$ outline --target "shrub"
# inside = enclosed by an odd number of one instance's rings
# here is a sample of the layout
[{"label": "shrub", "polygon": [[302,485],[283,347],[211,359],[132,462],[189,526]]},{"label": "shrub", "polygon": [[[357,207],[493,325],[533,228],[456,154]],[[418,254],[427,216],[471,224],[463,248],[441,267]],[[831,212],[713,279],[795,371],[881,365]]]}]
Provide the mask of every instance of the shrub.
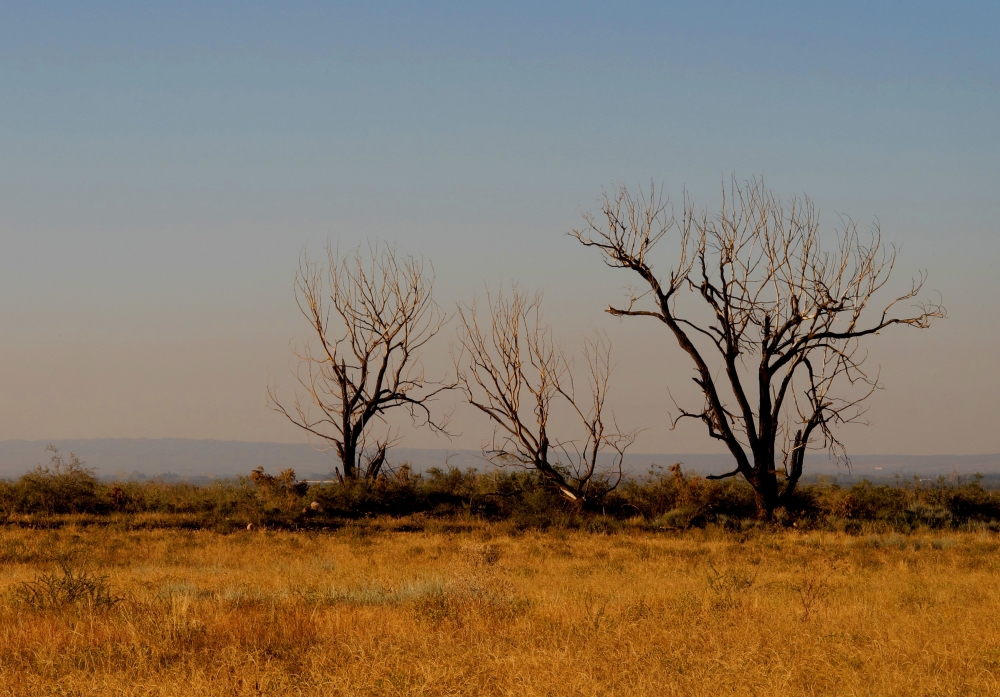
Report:
[{"label": "shrub", "polygon": [[65,561],[59,561],[59,572],[38,574],[33,581],[23,582],[15,588],[14,594],[18,600],[35,610],[43,610],[62,607],[68,605],[78,605],[93,609],[110,609],[122,599],[112,593],[106,576],[96,576],[85,570],[74,571]]},{"label": "shrub", "polygon": [[[689,475],[678,464],[638,480],[627,480],[598,504],[582,509],[565,500],[536,471],[504,469],[481,473],[473,469],[433,468],[419,475],[405,464],[374,479],[315,484],[298,481],[291,468],[273,476],[258,468],[245,477],[203,485],[160,481],[98,483],[92,471],[71,454],[67,462],[54,448],[52,460],[13,482],[0,481],[0,523],[17,514],[49,514],[154,513],[185,516],[181,521],[161,520],[154,525],[175,524],[229,532],[252,525],[282,527],[341,525],[346,521],[375,516],[416,516],[402,526],[427,526],[427,518],[470,516],[508,522],[513,530],[566,526],[605,531],[619,530],[621,520],[667,530],[715,525],[743,533],[758,526],[752,488],[736,478],[717,481]],[[917,526],[938,529],[976,526],[980,529],[1000,529],[1000,492],[984,488],[981,477],[968,482],[912,482],[902,486],[877,485],[865,480],[846,489],[831,483],[802,484],[775,517],[776,525],[825,528],[849,533],[907,531]]]},{"label": "shrub", "polygon": [[92,469],[85,466],[74,454],[70,453],[69,462],[65,461],[54,446],[46,448],[53,453],[49,466],[38,465],[33,471],[21,476],[14,487],[13,494],[16,509],[23,512],[65,513],[78,512],[92,512],[99,508],[97,493],[98,482]]},{"label": "shrub", "polygon": [[875,485],[867,480],[853,486],[835,507],[832,513],[837,516],[851,520],[880,520],[890,522],[904,522],[908,519],[906,513],[910,498],[908,490],[884,485]]},{"label": "shrub", "polygon": [[709,522],[716,522],[720,516],[739,518],[756,516],[756,509],[752,491],[747,485],[735,480],[714,481],[695,476],[691,477],[684,473],[680,464],[675,464],[669,468],[667,473],[653,472],[643,481],[627,482],[618,496],[619,508],[624,514],[628,510],[639,513],[648,520],[654,520],[666,527],[681,527],[701,526]]},{"label": "shrub", "polygon": [[995,491],[987,491],[981,485],[982,477],[978,474],[972,482],[954,488],[949,487],[947,493],[947,501],[942,502],[948,509],[954,519],[964,523],[972,521],[986,522],[1000,520],[1000,494]]},{"label": "shrub", "polygon": [[303,507],[303,498],[308,491],[309,487],[308,483],[298,481],[294,470],[289,468],[282,471],[276,476],[267,474],[261,466],[250,473],[250,480],[256,488],[259,498],[259,505],[268,513],[282,513],[295,512]]}]

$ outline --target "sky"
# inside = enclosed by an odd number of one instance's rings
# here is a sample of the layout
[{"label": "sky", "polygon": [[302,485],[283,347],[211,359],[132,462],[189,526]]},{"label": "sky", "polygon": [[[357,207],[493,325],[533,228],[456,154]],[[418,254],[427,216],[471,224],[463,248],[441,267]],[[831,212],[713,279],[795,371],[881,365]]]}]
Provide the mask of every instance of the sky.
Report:
[{"label": "sky", "polygon": [[[448,309],[506,281],[544,292],[548,316],[569,345],[592,327],[609,332],[619,360],[611,400],[620,421],[644,430],[635,447],[641,452],[714,453],[719,448],[694,425],[669,430],[670,390],[684,390],[692,370],[661,327],[602,315],[632,281],[565,236],[608,186],[660,184],[677,201],[685,189],[699,206],[715,203],[722,180],[760,176],[780,195],[808,194],[832,232],[841,214],[880,225],[885,239],[900,246],[897,287],[924,268],[950,315],[929,330],[883,333],[868,346],[885,388],[874,396],[868,425],[841,433],[853,452],[915,454],[1000,452],[1000,286],[995,271],[1000,258],[1000,5],[994,2],[536,3],[88,3],[6,2],[0,14],[0,439],[181,438],[296,442],[302,435],[265,406],[269,380],[290,395],[291,346],[307,329],[295,306],[291,285],[301,252],[380,238],[434,263],[437,300]],[[407,446],[478,448],[491,431],[487,425],[455,403],[456,439],[400,427]],[[425,358],[430,369],[445,370],[452,326]]]}]

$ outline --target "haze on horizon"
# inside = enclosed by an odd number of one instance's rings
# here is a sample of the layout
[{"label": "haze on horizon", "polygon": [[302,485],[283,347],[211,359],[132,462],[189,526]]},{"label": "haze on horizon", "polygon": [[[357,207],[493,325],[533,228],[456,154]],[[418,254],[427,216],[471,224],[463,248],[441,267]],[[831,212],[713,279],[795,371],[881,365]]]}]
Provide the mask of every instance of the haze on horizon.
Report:
[{"label": "haze on horizon", "polygon": [[[892,286],[903,289],[921,268],[929,271],[928,291],[940,291],[949,315],[928,330],[888,332],[867,344],[885,387],[871,400],[870,425],[840,431],[852,453],[1000,453],[1000,287],[995,270],[1000,254],[1000,6],[988,3],[770,3],[762,9],[735,3],[508,3],[492,8],[456,3],[212,3],[55,5],[15,2],[0,7],[0,242],[0,439],[171,438],[301,442],[301,433],[264,405],[269,378],[289,394],[290,341],[306,334],[291,290],[302,249],[319,253],[328,239],[345,249],[380,238],[434,262],[437,300],[446,309],[506,280],[544,291],[546,312],[568,345],[593,326],[606,330],[614,342],[619,367],[610,398],[620,422],[645,429],[634,452],[710,453],[720,451],[697,424],[668,430],[669,395],[690,381],[691,366],[660,325],[613,319],[602,312],[633,280],[565,236],[610,184],[661,182],[676,202],[685,187],[697,205],[714,207],[722,180],[760,176],[781,196],[806,193],[820,206],[829,233],[842,215],[880,224],[885,239],[902,247]],[[459,405],[455,441],[401,428],[404,447],[477,448],[491,432],[489,425]],[[451,325],[425,360],[431,372],[447,369]]]}]

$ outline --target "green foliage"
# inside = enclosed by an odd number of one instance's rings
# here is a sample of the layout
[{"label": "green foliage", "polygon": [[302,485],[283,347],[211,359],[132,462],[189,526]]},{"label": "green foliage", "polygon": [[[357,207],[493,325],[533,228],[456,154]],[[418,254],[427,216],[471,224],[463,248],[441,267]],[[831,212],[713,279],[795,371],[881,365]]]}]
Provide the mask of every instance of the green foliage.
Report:
[{"label": "green foliage", "polygon": [[716,522],[719,516],[747,518],[757,515],[752,490],[740,481],[733,479],[718,481],[686,476],[679,464],[674,464],[666,473],[653,471],[644,481],[629,481],[623,488],[619,496],[617,509],[624,512],[629,508],[662,527],[670,529],[683,529],[703,526],[709,522]]},{"label": "green foliage", "polygon": [[536,493],[544,488],[540,479],[532,474],[503,472],[482,474],[472,469],[465,470],[432,468],[423,474],[415,474],[405,463],[392,474],[383,474],[373,480],[362,479],[312,486],[308,495],[318,502],[324,512],[344,517],[360,517],[376,515],[409,515],[420,512],[435,515],[475,514],[490,517],[507,517],[514,511],[510,503],[526,503],[531,497],[529,492]]},{"label": "green foliage", "polygon": [[[173,516],[176,524],[228,532],[250,525],[287,528],[341,525],[345,521],[377,517],[452,518],[473,517],[510,523],[512,529],[542,529],[557,525],[614,533],[628,520],[653,530],[678,530],[716,525],[749,535],[759,528],[752,489],[739,479],[709,480],[683,472],[680,466],[650,472],[646,478],[627,481],[585,510],[571,505],[534,471],[506,469],[482,473],[472,469],[434,468],[417,475],[407,464],[373,479],[314,484],[298,481],[292,469],[272,475],[259,468],[246,477],[203,485],[157,481],[101,483],[73,454],[66,461],[55,450],[50,464],[32,471],[13,482],[0,482],[0,522],[15,520],[34,525],[62,515],[121,516],[148,514]],[[775,511],[775,526],[841,530],[856,533],[894,530],[904,532],[917,528],[944,529],[983,526],[1000,529],[1000,492],[984,488],[979,477],[967,481],[905,482],[898,486],[878,485],[865,481],[846,488],[827,483],[801,486],[785,508]]]},{"label": "green foliage", "polygon": [[51,446],[47,449],[53,453],[49,466],[38,465],[35,469],[21,477],[8,495],[14,510],[48,513],[69,513],[91,511],[98,507],[97,489],[98,482],[92,469],[87,467],[71,452],[68,462],[60,455],[57,448]]}]

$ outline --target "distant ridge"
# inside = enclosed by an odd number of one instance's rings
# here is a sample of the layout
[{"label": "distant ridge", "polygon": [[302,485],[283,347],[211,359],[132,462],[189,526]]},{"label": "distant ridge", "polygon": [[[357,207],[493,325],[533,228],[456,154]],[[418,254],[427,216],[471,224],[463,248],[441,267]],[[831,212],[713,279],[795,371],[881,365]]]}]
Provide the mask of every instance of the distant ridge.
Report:
[{"label": "distant ridge", "polygon": [[[51,443],[64,454],[74,453],[102,477],[141,478],[165,475],[190,480],[231,477],[247,474],[258,466],[273,472],[290,466],[303,478],[324,478],[332,473],[336,457],[307,444],[181,439],[78,439],[43,441],[9,440],[0,442],[0,478],[16,477],[37,465],[47,463],[52,455],[44,449]],[[960,455],[853,455],[850,471],[819,454],[807,458],[807,474],[879,478],[887,478],[895,475],[928,477],[953,474],[968,475],[978,472],[985,475],[1000,473],[1000,454]],[[491,467],[478,450],[397,448],[390,451],[390,461],[396,465],[407,461],[418,471],[439,467],[487,469]],[[720,473],[730,470],[732,462],[727,454],[630,454],[626,460],[626,470],[633,475],[643,475],[653,467],[666,467],[680,461],[686,470],[697,473]]]}]

